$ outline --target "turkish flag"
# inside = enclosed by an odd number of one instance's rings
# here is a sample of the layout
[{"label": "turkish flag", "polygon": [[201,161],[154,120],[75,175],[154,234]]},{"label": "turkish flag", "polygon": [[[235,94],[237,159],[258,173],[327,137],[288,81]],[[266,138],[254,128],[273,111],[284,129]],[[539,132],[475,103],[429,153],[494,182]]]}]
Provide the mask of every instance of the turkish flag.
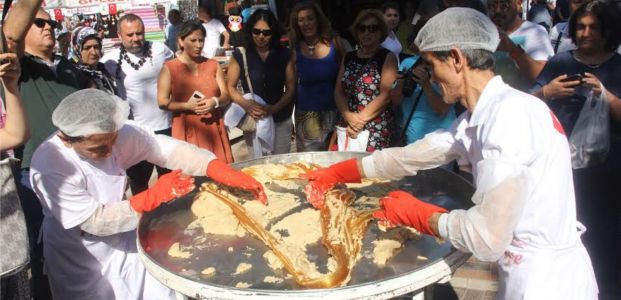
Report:
[{"label": "turkish flag", "polygon": [[117,13],[117,9],[116,4],[108,4],[108,13],[111,15],[115,15]]},{"label": "turkish flag", "polygon": [[56,8],[55,10],[54,8],[54,12],[55,20],[58,21],[62,21],[64,18],[62,11],[60,8]]}]

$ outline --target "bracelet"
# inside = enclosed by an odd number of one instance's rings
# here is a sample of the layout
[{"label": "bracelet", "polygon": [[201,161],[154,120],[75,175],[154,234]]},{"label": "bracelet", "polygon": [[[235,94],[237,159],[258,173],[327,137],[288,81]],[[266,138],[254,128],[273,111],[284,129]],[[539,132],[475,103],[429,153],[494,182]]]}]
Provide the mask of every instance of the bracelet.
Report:
[{"label": "bracelet", "polygon": [[219,108],[220,105],[219,100],[217,97],[212,97],[213,100],[214,98],[215,103],[215,107],[213,108]]}]

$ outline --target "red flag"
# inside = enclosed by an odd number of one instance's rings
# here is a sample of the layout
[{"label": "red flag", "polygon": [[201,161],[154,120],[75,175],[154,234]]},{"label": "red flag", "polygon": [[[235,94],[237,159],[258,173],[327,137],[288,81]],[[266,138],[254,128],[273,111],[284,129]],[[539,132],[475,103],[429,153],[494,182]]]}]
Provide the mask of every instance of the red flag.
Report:
[{"label": "red flag", "polygon": [[115,15],[117,13],[117,9],[116,4],[108,4],[108,13],[111,15]]},{"label": "red flag", "polygon": [[55,8],[54,11],[55,20],[58,21],[62,21],[64,18],[62,11],[60,8]]}]

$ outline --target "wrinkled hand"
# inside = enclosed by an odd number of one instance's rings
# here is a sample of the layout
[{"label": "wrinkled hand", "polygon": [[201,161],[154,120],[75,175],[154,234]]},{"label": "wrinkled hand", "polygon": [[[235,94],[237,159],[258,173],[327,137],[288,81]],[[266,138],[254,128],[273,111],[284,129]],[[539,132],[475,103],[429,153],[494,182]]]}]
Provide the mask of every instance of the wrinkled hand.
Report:
[{"label": "wrinkled hand", "polygon": [[352,127],[348,126],[346,129],[346,135],[353,139],[357,138],[359,132],[354,130]]},{"label": "wrinkled hand", "polygon": [[325,199],[325,194],[337,184],[340,183],[361,183],[361,176],[356,159],[350,159],[334,164],[327,168],[322,168],[302,174],[300,178],[309,180],[309,183],[305,186],[304,191],[307,199],[315,208],[319,209],[323,207]]},{"label": "wrinkled hand", "polygon": [[158,207],[162,203],[170,201],[175,198],[182,196],[192,191],[195,187],[193,178],[187,175],[183,175],[180,170],[176,170],[161,176],[157,181],[154,186],[134,196],[130,200],[130,204],[135,211],[140,213],[150,211]]},{"label": "wrinkled hand", "polygon": [[591,73],[585,72],[584,74],[583,83],[591,88],[596,96],[598,96],[602,94],[601,82],[595,75]]},{"label": "wrinkled hand", "polygon": [[343,116],[348,126],[352,128],[354,131],[359,132],[363,129],[366,123],[366,122],[359,113],[351,112],[346,112]]},{"label": "wrinkled hand", "polygon": [[566,73],[555,78],[547,84],[542,87],[542,92],[546,99],[551,99],[555,98],[568,97],[575,93],[575,87],[581,84],[580,80],[571,81],[563,82],[563,80],[569,76]]},{"label": "wrinkled hand", "polygon": [[398,190],[391,192],[380,200],[380,205],[382,210],[373,213],[373,216],[381,220],[386,221],[394,225],[405,225],[414,228],[423,233],[431,235],[436,235],[431,228],[429,224],[430,217],[435,213],[447,213],[446,209],[420,200],[407,192]]},{"label": "wrinkled hand", "polygon": [[239,188],[251,192],[262,204],[267,204],[267,197],[264,190],[263,185],[252,177],[238,170],[234,169],[219,159],[215,159],[208,164],[207,171],[207,175],[215,181],[233,188]]}]

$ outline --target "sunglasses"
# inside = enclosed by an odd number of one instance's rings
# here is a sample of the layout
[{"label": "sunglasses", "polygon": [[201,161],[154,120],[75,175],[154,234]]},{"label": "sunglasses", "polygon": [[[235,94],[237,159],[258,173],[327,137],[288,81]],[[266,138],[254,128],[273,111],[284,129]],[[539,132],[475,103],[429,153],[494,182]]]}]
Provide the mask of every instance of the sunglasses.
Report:
[{"label": "sunglasses", "polygon": [[262,34],[264,36],[271,36],[273,33],[274,32],[270,29],[263,30],[255,28],[252,29],[252,34],[258,36]]},{"label": "sunglasses", "polygon": [[44,27],[46,23],[52,27],[53,28],[57,29],[61,29],[62,28],[61,24],[53,20],[42,19],[40,18],[35,18],[33,24],[39,28],[43,28]]},{"label": "sunglasses", "polygon": [[366,32],[370,33],[374,33],[378,31],[379,31],[379,26],[375,24],[373,25],[360,25],[356,27],[356,30],[360,33]]}]

